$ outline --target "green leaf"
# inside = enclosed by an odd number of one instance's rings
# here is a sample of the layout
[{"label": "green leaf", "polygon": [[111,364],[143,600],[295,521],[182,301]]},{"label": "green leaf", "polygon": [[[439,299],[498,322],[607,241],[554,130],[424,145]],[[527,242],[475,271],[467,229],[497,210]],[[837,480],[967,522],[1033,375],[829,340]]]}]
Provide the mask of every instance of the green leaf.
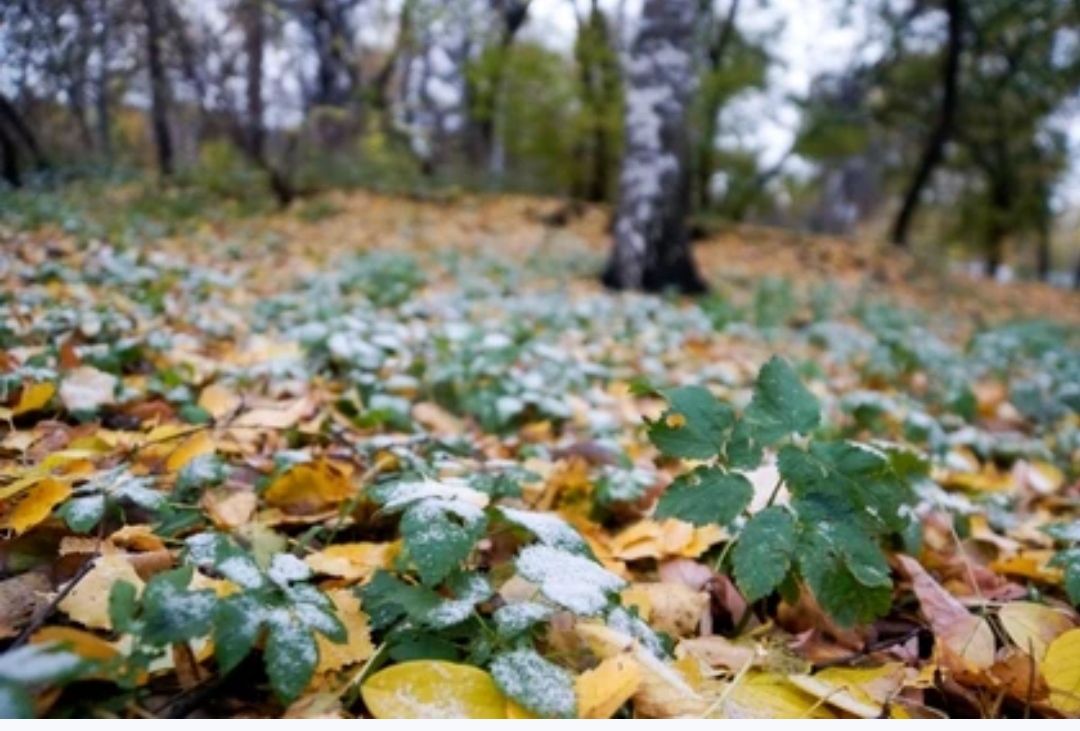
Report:
[{"label": "green leaf", "polygon": [[194,567],[187,566],[157,574],[147,584],[142,597],[142,638],[149,643],[160,646],[184,642],[210,633],[217,600],[216,596],[212,590],[191,591],[187,589],[193,575]]},{"label": "green leaf", "polygon": [[253,650],[263,626],[265,615],[264,607],[251,594],[234,594],[223,599],[218,603],[215,611],[213,625],[213,637],[215,656],[222,673],[229,673]]},{"label": "green leaf", "polygon": [[807,434],[819,424],[820,410],[816,397],[804,387],[796,373],[785,360],[775,356],[760,369],[754,388],[752,399],[735,428],[727,448],[727,456],[731,465],[740,468],[755,468],[760,462],[763,449],[794,433]]},{"label": "green leaf", "polygon": [[739,588],[749,602],[753,602],[771,593],[783,580],[790,569],[795,546],[795,520],[787,510],[778,506],[772,506],[757,513],[747,523],[738,538],[732,554],[735,578]]},{"label": "green leaf", "polygon": [[735,473],[727,473],[717,468],[700,467],[679,477],[662,493],[655,512],[656,518],[676,518],[700,526],[711,524],[728,525],[748,506],[753,497],[753,486],[743,475]]},{"label": "green leaf", "polygon": [[574,677],[564,669],[550,662],[530,648],[499,654],[491,663],[491,674],[496,684],[503,693],[525,708],[540,716],[548,718],[571,718],[576,716],[577,708]]},{"label": "green leaf", "polygon": [[734,421],[734,413],[731,407],[718,399],[706,388],[699,386],[688,386],[660,391],[670,406],[657,421],[649,422],[648,435],[655,446],[666,456],[694,459],[709,459],[720,453],[727,435]]},{"label": "green leaf", "polygon": [[313,675],[319,659],[318,649],[314,636],[297,615],[288,611],[276,610],[268,616],[269,631],[263,657],[266,671],[275,694],[284,702],[290,702],[300,695]]},{"label": "green leaf", "polygon": [[391,639],[387,639],[390,643],[388,653],[391,659],[397,662],[402,662],[425,659],[455,661],[459,659],[460,653],[456,645],[452,642],[438,635],[416,630],[410,630],[396,635]]},{"label": "green leaf", "polygon": [[130,632],[135,622],[138,600],[136,587],[129,582],[121,580],[114,583],[110,589],[108,607],[110,620],[113,630],[120,632]]},{"label": "green leaf", "polygon": [[539,585],[540,590],[547,598],[579,615],[590,616],[598,614],[608,606],[611,595],[623,588],[626,582],[597,563],[579,555],[542,545],[531,545],[522,550],[515,563],[518,573],[524,578]]},{"label": "green leaf", "polygon": [[0,719],[27,719],[34,718],[34,711],[33,702],[29,694],[15,684],[0,681]]},{"label": "green leaf", "polygon": [[362,604],[363,609],[368,616],[374,629],[385,629],[402,617],[407,615],[411,617],[422,616],[434,609],[441,603],[441,596],[426,587],[413,586],[403,582],[384,570],[377,570],[369,583],[356,590]]},{"label": "green leaf", "polygon": [[888,613],[892,603],[891,581],[888,585],[868,586],[860,581],[850,569],[847,561],[833,553],[833,546],[819,536],[812,536],[800,542],[799,551],[799,570],[820,605],[839,625],[847,627],[870,622]]},{"label": "green leaf", "polygon": [[400,529],[404,545],[424,584],[431,587],[439,584],[469,556],[476,542],[483,534],[487,520],[481,509],[462,501],[435,499],[427,499],[414,504],[407,509],[401,518]]},{"label": "green leaf", "polygon": [[1073,605],[1080,607],[1080,548],[1071,548],[1056,554],[1050,562],[1051,566],[1061,568],[1064,573],[1064,585],[1068,598]]},{"label": "green leaf", "polygon": [[62,517],[70,529],[77,533],[86,533],[93,529],[101,520],[104,516],[106,505],[106,497],[100,493],[83,497],[72,498],[59,508],[57,514]]}]

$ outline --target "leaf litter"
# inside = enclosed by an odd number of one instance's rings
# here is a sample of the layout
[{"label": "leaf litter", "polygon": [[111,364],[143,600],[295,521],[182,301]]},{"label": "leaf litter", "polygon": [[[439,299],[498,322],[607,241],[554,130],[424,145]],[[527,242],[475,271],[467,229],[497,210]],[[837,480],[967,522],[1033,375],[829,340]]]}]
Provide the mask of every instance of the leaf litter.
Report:
[{"label": "leaf litter", "polygon": [[[0,386],[5,424],[0,446],[0,598],[0,689],[0,715],[500,717],[795,717],[1074,716],[1080,714],[1080,416],[1080,337],[1072,311],[1038,290],[950,291],[917,278],[870,293],[868,272],[836,243],[721,238],[700,250],[706,270],[723,271],[711,296],[696,302],[601,292],[584,277],[601,261],[602,219],[592,212],[564,228],[548,228],[528,213],[546,202],[505,197],[447,206],[359,194],[342,199],[341,214],[316,224],[276,216],[144,243],[83,240],[59,231],[3,232]],[[494,226],[507,246],[485,248],[475,234]],[[1032,319],[1040,308],[1061,313],[1061,321]],[[244,248],[266,250],[267,257],[231,256]]]}]

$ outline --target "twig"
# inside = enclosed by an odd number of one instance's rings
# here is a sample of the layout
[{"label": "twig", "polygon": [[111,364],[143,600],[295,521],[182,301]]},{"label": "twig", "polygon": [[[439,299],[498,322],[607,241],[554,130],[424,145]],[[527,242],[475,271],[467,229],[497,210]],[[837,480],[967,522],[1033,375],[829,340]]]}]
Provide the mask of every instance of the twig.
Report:
[{"label": "twig", "polygon": [[862,650],[851,655],[814,664],[816,670],[832,667],[847,665],[865,658],[875,652],[906,642],[919,634],[923,628],[917,627],[901,635],[869,644]]}]

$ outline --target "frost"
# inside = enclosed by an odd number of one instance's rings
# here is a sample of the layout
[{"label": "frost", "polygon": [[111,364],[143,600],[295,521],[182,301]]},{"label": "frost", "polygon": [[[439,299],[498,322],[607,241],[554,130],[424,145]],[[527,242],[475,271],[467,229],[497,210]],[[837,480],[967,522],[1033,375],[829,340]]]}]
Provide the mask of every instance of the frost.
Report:
[{"label": "frost", "polygon": [[78,656],[66,651],[53,651],[52,645],[26,645],[0,655],[0,680],[27,685],[47,683],[77,671],[82,664],[82,660]]},{"label": "frost", "polygon": [[545,717],[570,717],[576,715],[576,696],[573,676],[565,670],[545,659],[533,650],[525,649],[502,654],[496,657],[491,666],[492,677],[502,692],[533,712]]},{"label": "frost", "polygon": [[443,601],[436,607],[426,613],[424,619],[429,625],[435,628],[441,628],[448,627],[463,621],[471,615],[476,604],[487,599],[492,595],[493,591],[487,580],[478,575],[469,575],[465,581],[465,585],[458,593],[458,598]]},{"label": "frost", "polygon": [[602,611],[608,604],[608,596],[626,586],[624,580],[602,568],[599,564],[571,553],[542,545],[533,545],[524,549],[516,561],[517,571],[526,579],[538,584],[542,593],[553,601],[580,615],[594,615]]},{"label": "frost", "polygon": [[499,510],[507,520],[529,531],[542,543],[549,546],[577,553],[588,553],[588,547],[584,540],[577,531],[556,514],[550,513],[529,511],[500,506]]},{"label": "frost", "polygon": [[274,556],[268,569],[267,576],[276,584],[283,587],[292,582],[305,580],[311,577],[311,570],[306,564],[294,555],[285,553],[279,553]]},{"label": "frost", "polygon": [[521,602],[502,606],[494,612],[493,617],[499,634],[506,637],[510,637],[520,634],[534,625],[549,618],[555,612],[552,607],[535,602]]},{"label": "frost", "polygon": [[256,564],[250,557],[242,555],[228,557],[215,567],[226,578],[242,587],[252,589],[259,588],[263,585],[264,579]]},{"label": "frost", "polygon": [[454,484],[448,481],[444,482],[438,482],[430,480],[420,482],[403,482],[392,485],[383,493],[384,497],[382,505],[384,510],[389,511],[399,510],[415,502],[431,498],[440,498],[447,501],[457,501],[480,508],[486,507],[489,499],[485,494],[461,484]]}]

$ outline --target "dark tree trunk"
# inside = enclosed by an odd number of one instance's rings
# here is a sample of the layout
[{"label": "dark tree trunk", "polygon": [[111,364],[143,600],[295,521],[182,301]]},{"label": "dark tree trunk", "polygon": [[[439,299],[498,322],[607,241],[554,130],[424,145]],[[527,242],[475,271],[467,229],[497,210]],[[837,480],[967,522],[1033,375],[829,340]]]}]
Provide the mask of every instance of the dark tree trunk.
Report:
[{"label": "dark tree trunk", "polygon": [[1040,225],[1038,233],[1037,268],[1037,275],[1039,280],[1043,282],[1049,282],[1052,267],[1051,244],[1051,236],[1050,227],[1045,222]]},{"label": "dark tree trunk", "polygon": [[2,162],[2,177],[13,187],[20,187],[21,183],[17,147],[13,139],[8,132],[4,124],[0,121],[0,162]]},{"label": "dark tree trunk", "polygon": [[49,168],[49,161],[41,149],[34,133],[10,100],[0,93],[0,125],[7,124],[10,130],[10,137],[13,144],[17,145],[19,141],[26,147],[38,168]]},{"label": "dark tree trunk", "polygon": [[157,155],[159,171],[162,177],[172,176],[174,169],[174,153],[168,121],[169,91],[161,44],[163,29],[162,0],[142,0],[146,26],[146,48],[151,95],[151,120]]},{"label": "dark tree trunk", "polygon": [[945,62],[943,69],[943,97],[938,119],[928,139],[917,168],[903,199],[902,205],[892,228],[891,240],[898,247],[908,247],[911,225],[920,203],[923,192],[944,156],[945,147],[952,136],[956,116],[959,69],[963,46],[964,0],[946,0],[945,6],[948,16],[948,37]]},{"label": "dark tree trunk", "polygon": [[706,285],[698,273],[691,256],[686,219],[689,195],[688,152],[686,139],[688,103],[695,84],[694,48],[697,0],[645,0],[638,35],[632,47],[628,71],[625,119],[625,142],[620,179],[620,190],[614,230],[614,244],[602,281],[614,289],[643,289],[650,292],[674,289],[691,293],[706,291]]},{"label": "dark tree trunk", "polygon": [[245,133],[245,143],[249,153],[254,159],[261,160],[265,158],[264,104],[263,93],[263,72],[265,24],[262,4],[263,0],[245,0],[242,10],[245,33],[246,73],[246,99],[247,103]]},{"label": "dark tree trunk", "polygon": [[353,97],[357,80],[355,71],[349,60],[349,45],[346,7],[331,0],[309,0],[306,21],[312,40],[316,62],[315,86],[309,102],[315,106],[342,107]]}]

